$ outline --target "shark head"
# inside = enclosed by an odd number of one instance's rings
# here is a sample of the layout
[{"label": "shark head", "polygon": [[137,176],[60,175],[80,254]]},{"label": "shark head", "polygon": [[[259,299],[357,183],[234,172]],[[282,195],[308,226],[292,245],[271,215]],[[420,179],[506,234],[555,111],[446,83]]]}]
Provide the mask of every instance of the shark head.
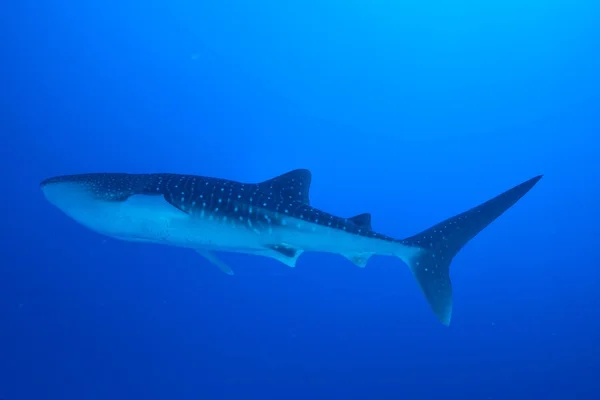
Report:
[{"label": "shark head", "polygon": [[127,185],[123,185],[116,179],[109,179],[107,178],[114,175],[99,174],[82,174],[78,175],[70,175],[53,177],[45,180],[40,183],[40,187],[44,195],[49,202],[64,212],[73,217],[73,213],[79,211],[97,207],[103,204],[122,200],[131,195],[134,189],[131,184]]},{"label": "shark head", "polygon": [[71,176],[63,176],[46,179],[40,183],[40,187],[44,195],[49,202],[65,213],[70,214],[76,209],[86,208],[97,200],[97,192],[95,182],[84,179],[79,175],[73,175]]},{"label": "shark head", "polygon": [[48,201],[74,220],[95,231],[108,234],[115,229],[118,222],[123,220],[123,211],[125,202],[139,191],[143,176],[139,175],[119,174],[83,174],[52,177],[41,182],[40,187],[44,195]]}]

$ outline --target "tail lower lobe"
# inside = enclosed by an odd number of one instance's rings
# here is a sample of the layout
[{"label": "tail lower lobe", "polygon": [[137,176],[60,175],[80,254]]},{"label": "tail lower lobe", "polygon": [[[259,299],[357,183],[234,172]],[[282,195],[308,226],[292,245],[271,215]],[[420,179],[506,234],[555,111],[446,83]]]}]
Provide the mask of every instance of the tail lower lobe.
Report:
[{"label": "tail lower lobe", "polygon": [[452,287],[449,273],[449,269],[452,259],[466,243],[518,201],[522,197],[543,177],[540,175],[518,185],[476,207],[439,223],[426,230],[415,235],[401,240],[401,244],[422,249],[416,255],[409,259],[403,260],[408,264],[420,286],[431,308],[439,320],[446,325],[450,324],[452,309]]}]

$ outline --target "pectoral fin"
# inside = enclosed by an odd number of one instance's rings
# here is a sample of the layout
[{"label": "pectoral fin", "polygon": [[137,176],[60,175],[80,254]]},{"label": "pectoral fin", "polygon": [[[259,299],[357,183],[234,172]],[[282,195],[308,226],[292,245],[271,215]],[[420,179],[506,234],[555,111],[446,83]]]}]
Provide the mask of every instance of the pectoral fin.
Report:
[{"label": "pectoral fin", "polygon": [[207,250],[197,249],[196,252],[218,267],[221,271],[229,275],[234,275],[234,273],[232,269],[224,262],[220,259],[212,252]]}]

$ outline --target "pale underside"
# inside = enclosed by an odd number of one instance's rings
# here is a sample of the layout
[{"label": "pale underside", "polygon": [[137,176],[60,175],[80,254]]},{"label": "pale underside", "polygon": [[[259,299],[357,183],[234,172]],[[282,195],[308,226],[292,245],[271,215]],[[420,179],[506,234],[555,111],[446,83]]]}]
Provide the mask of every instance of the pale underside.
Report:
[{"label": "pale underside", "polygon": [[[161,196],[135,195],[122,202],[108,202],[91,199],[82,193],[72,192],[74,197],[69,206],[65,207],[64,191],[61,192],[61,201],[63,211],[81,224],[101,234],[121,240],[151,243],[194,249],[226,273],[233,274],[232,270],[212,252],[217,251],[243,253],[263,256],[275,259],[291,267],[295,266],[298,258],[304,251],[327,252],[343,255],[359,266],[364,267],[372,254],[396,256],[405,259],[412,257],[420,249],[404,246],[398,243],[363,236],[289,217],[284,225],[257,226],[249,220],[240,220],[203,212],[189,214],[174,207]],[[284,253],[274,249],[279,247],[291,250]],[[52,194],[46,194],[52,201]]]}]

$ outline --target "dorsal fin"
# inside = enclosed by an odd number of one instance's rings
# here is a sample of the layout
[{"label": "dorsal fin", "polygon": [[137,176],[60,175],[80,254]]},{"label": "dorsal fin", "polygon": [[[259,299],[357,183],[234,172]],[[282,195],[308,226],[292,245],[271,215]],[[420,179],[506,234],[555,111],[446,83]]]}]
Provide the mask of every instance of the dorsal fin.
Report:
[{"label": "dorsal fin", "polygon": [[371,214],[369,213],[363,213],[350,218],[348,219],[350,220],[356,225],[363,228],[367,228],[370,230],[372,229],[371,224]]},{"label": "dorsal fin", "polygon": [[306,169],[297,169],[260,183],[259,185],[263,191],[281,196],[283,199],[288,200],[301,202],[305,204],[309,204],[309,192],[311,181],[311,172]]}]

